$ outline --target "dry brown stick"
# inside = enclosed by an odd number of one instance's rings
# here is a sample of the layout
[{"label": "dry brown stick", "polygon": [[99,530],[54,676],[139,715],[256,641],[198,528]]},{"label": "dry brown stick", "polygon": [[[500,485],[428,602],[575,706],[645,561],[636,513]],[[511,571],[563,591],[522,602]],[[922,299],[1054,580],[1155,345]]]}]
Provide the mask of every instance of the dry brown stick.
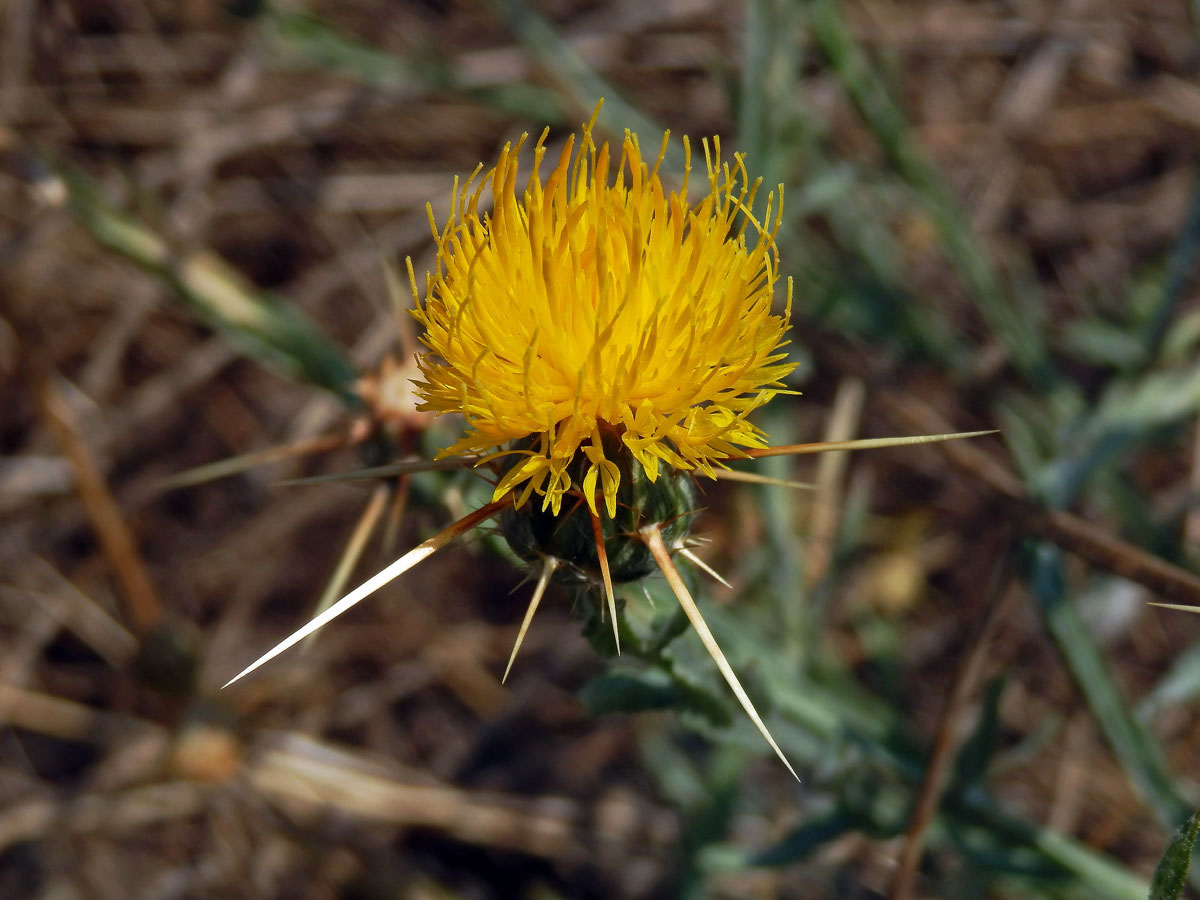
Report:
[{"label": "dry brown stick", "polygon": [[32,732],[70,740],[107,742],[119,737],[127,737],[133,732],[161,731],[160,727],[142,719],[103,710],[52,695],[22,688],[14,685],[0,683],[0,721]]},{"label": "dry brown stick", "polygon": [[[805,577],[810,587],[816,585],[824,576],[832,559],[842,508],[842,481],[850,458],[846,452],[835,451],[820,455],[815,482],[816,488],[811,509]],[[846,377],[839,385],[823,439],[830,442],[850,441],[857,432],[860,423],[865,390],[862,381],[855,377]]]},{"label": "dry brown stick", "polygon": [[0,584],[0,598],[11,597],[24,604],[33,603],[53,617],[58,625],[69,630],[115,668],[122,669],[137,649],[137,639],[102,606],[81,591],[44,558],[35,554],[26,554],[16,585]]},{"label": "dry brown stick", "polygon": [[401,778],[392,766],[386,766],[357,753],[296,734],[284,734],[251,755],[247,782],[258,792],[289,809],[305,810],[323,806],[349,815],[401,827],[433,828],[469,844],[516,850],[535,856],[563,861],[626,862],[631,854],[660,851],[671,845],[676,831],[672,815],[654,808],[631,809],[623,815],[588,815],[585,807],[576,800],[554,797],[531,798],[458,788],[435,781]]},{"label": "dry brown stick", "polygon": [[891,900],[908,900],[912,897],[915,878],[924,850],[926,833],[934,818],[942,794],[946,775],[958,745],[956,737],[965,706],[979,679],[994,625],[998,621],[1008,595],[1009,571],[1006,554],[1001,559],[990,589],[984,616],[977,626],[959,666],[951,691],[940,718],[931,753],[914,805],[889,896]]},{"label": "dry brown stick", "polygon": [[157,623],[162,613],[162,607],[137,548],[136,541],[106,483],[94,457],[76,429],[68,405],[51,377],[45,377],[37,388],[39,405],[44,419],[62,453],[67,457],[75,473],[79,494],[107,560],[121,587],[132,629],[139,634],[144,634]]},{"label": "dry brown stick", "polygon": [[203,810],[210,790],[209,786],[182,782],[169,782],[110,793],[97,793],[85,795],[69,803],[58,799],[35,799],[11,805],[0,814],[0,852],[14,844],[41,838],[51,831],[69,835],[103,832],[111,837],[120,831],[158,823],[185,819]]},{"label": "dry brown stick", "polygon": [[[1028,531],[1054,543],[1099,568],[1142,585],[1162,597],[1180,603],[1200,606],[1200,576],[1150,553],[1069,512],[1045,509],[1028,496],[1019,478],[981,448],[966,442],[948,442],[939,446],[952,464],[999,495],[1012,516]],[[949,422],[930,406],[913,396],[881,391],[876,397],[893,417],[919,430],[938,433],[951,427]]]}]

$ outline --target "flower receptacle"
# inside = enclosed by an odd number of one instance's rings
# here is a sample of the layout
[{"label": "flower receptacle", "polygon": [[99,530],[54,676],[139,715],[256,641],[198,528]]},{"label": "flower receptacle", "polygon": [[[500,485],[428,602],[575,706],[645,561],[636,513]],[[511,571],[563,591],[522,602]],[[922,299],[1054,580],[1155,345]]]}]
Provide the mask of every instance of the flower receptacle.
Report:
[{"label": "flower receptacle", "polygon": [[[695,486],[689,473],[667,468],[652,481],[620,440],[606,440],[605,453],[619,467],[620,477],[615,518],[601,514],[601,532],[613,583],[635,582],[659,570],[639,531],[650,523],[659,525],[669,548],[681,548],[690,532],[695,511]],[[601,584],[601,567],[590,510],[580,490],[569,492],[557,517],[534,498],[519,507],[508,507],[500,517],[500,531],[514,552],[528,563],[538,565],[543,557],[554,557],[562,563],[555,572],[555,581],[576,586]],[[568,468],[573,484],[580,485],[590,463],[583,451],[577,451]]]}]

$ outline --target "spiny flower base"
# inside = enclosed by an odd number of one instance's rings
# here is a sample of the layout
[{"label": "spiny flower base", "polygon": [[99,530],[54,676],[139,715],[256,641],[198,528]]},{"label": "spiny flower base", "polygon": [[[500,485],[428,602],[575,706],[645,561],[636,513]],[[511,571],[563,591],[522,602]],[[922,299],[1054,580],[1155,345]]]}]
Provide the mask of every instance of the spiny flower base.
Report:
[{"label": "spiny flower base", "polygon": [[[468,531],[493,517],[502,516],[502,531],[519,556],[532,563],[540,560],[541,570],[504,676],[505,680],[549,582],[563,566],[574,570],[565,578],[570,584],[594,584],[597,570],[607,597],[609,614],[615,625],[616,609],[612,586],[615,571],[622,581],[634,580],[657,569],[665,577],[683,612],[747,716],[794,777],[795,772],[767,728],[715,640],[671,557],[676,553],[703,567],[685,546],[694,506],[694,489],[689,472],[665,472],[652,483],[640,466],[621,460],[626,467],[615,517],[606,520],[581,501],[556,517],[539,510],[536,502],[518,507],[512,492],[467,514],[405,554],[276,645],[227,682],[226,687],[267,663]],[[747,456],[798,455],[833,450],[873,449],[976,437],[990,432],[966,433],[870,439],[769,448],[747,452]],[[400,464],[396,471],[412,471],[411,464]],[[422,468],[439,468],[437,463],[424,463]],[[586,526],[591,528],[591,545],[586,539]],[[460,461],[464,466],[479,460]]]},{"label": "spiny flower base", "polygon": [[[600,555],[602,546],[612,583],[636,582],[658,571],[659,566],[638,531],[650,524],[658,525],[669,548],[683,549],[695,514],[695,487],[690,474],[674,470],[665,471],[652,481],[617,439],[606,440],[605,454],[619,466],[620,480],[614,518],[598,517],[602,541],[598,545],[595,534],[596,520],[582,494],[568,494],[558,516],[534,500],[505,510],[500,517],[500,530],[512,550],[527,563],[539,566],[549,556],[559,561],[553,580],[571,586],[603,586],[603,576]],[[590,463],[583,452],[577,452],[567,469],[575,485],[581,483]]]}]

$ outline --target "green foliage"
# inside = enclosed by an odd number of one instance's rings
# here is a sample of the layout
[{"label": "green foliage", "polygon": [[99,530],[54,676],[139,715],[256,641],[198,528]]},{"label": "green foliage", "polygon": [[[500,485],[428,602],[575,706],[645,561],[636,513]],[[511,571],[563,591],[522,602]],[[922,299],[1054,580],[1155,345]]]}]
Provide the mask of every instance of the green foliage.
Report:
[{"label": "green foliage", "polygon": [[988,684],[984,692],[979,717],[975,727],[959,751],[956,761],[953,782],[957,790],[966,791],[982,785],[993,762],[999,741],[1000,721],[1000,700],[1005,684],[1004,678],[998,676]]},{"label": "green foliage", "polygon": [[[639,529],[651,523],[661,526],[664,540],[670,547],[684,546],[695,512],[695,490],[691,476],[667,468],[652,482],[627,448],[610,435],[604,438],[605,455],[620,471],[615,517],[600,516],[606,558],[615,584],[640,580],[657,570],[646,544],[637,537]],[[589,508],[568,498],[557,516],[534,498],[520,507],[504,511],[499,524],[506,541],[517,555],[534,566],[545,556],[552,556],[564,563],[555,576],[564,583],[600,585],[600,559]],[[575,485],[584,483],[589,462],[582,453],[578,453],[567,471]],[[517,456],[515,466],[525,461],[523,456]]]},{"label": "green foliage", "polygon": [[1174,833],[1156,869],[1152,880],[1149,900],[1179,900],[1188,882],[1188,875],[1197,837],[1200,832],[1200,812],[1196,812]]},{"label": "green foliage", "polygon": [[201,321],[223,334],[242,353],[263,365],[277,369],[292,378],[334,392],[353,408],[360,404],[353,387],[356,374],[341,350],[298,307],[276,296],[253,289],[236,272],[214,256],[203,253],[178,253],[153,227],[114,207],[84,174],[64,165],[57,168],[66,190],[68,207],[99,243],[140,266],[171,287]]},{"label": "green foliage", "polygon": [[1111,669],[1072,599],[1066,596],[1062,555],[1056,548],[1043,544],[1033,550],[1031,565],[1032,588],[1048,627],[1106,737],[1134,785],[1147,801],[1150,808],[1165,822],[1178,821],[1186,813],[1187,805],[1155,738],[1129,708],[1113,678]]}]

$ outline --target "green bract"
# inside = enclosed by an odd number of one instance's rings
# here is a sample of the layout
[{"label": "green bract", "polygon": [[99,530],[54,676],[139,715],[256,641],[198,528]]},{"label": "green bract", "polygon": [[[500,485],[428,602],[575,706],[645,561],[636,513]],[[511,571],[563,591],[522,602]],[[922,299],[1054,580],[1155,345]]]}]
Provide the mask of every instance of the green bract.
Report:
[{"label": "green bract", "polygon": [[[613,583],[635,582],[659,570],[638,530],[651,523],[660,526],[665,544],[672,549],[682,547],[689,534],[695,507],[695,486],[689,473],[667,468],[653,482],[618,438],[606,436],[604,453],[621,470],[615,517],[599,519]],[[500,530],[514,553],[532,565],[552,556],[562,563],[555,571],[555,580],[568,584],[601,584],[602,579],[592,517],[588,506],[580,500],[555,515],[535,501],[508,508],[500,515]],[[567,470],[574,484],[581,483],[590,462],[581,450],[572,459]]]}]

